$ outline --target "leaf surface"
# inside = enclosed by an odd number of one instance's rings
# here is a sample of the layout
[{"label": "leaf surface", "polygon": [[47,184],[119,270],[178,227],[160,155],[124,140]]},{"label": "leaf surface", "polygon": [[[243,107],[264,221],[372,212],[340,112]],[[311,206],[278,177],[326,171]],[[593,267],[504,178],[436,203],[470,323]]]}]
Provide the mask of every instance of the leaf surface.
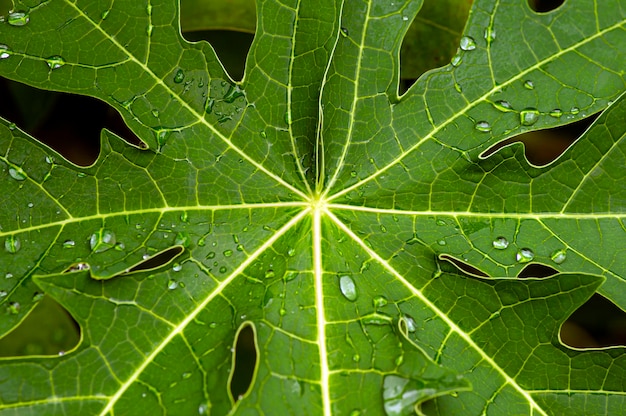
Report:
[{"label": "leaf surface", "polygon": [[[81,345],[61,357],[13,357],[0,360],[0,414],[410,414],[419,409],[429,414],[619,414],[624,412],[625,349],[573,350],[559,342],[560,324],[597,291],[625,310],[624,188],[626,11],[621,1],[568,2],[552,12],[538,15],[523,1],[476,0],[452,64],[426,73],[402,96],[398,95],[400,46],[422,2],[258,1],[256,32],[241,83],[229,78],[208,42],[188,43],[180,36],[178,1],[156,0],[149,2],[52,1],[22,5],[0,25],[0,74],[36,87],[97,97],[116,109],[144,145],[131,147],[110,131],[102,131],[100,156],[93,166],[78,168],[6,120],[0,124],[0,184],[5,200],[0,211],[1,302],[7,311],[0,323],[0,333],[9,334],[35,305],[42,290],[66,307],[81,327]],[[489,151],[500,142],[524,132],[566,124],[604,111],[576,143],[548,167],[530,166],[519,144]],[[252,331],[257,359],[251,385],[241,397],[233,397],[230,388],[238,338],[244,327]],[[514,279],[526,264],[547,264],[561,273],[548,279]],[[453,266],[464,263],[488,279],[465,274]]]}]

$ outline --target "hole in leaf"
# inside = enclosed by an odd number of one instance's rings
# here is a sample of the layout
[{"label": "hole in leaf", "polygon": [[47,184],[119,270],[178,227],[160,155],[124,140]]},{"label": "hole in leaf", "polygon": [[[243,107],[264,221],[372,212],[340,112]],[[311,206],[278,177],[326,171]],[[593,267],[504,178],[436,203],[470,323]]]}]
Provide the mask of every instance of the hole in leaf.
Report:
[{"label": "hole in leaf", "polygon": [[616,346],[626,346],[626,313],[606,298],[598,294],[594,294],[590,299],[573,313],[562,326],[560,335],[562,342],[572,347],[579,348],[592,348]]},{"label": "hole in leaf", "polygon": [[246,323],[240,327],[235,337],[235,342],[233,362],[233,367],[230,378],[230,392],[235,402],[239,400],[250,390],[256,369],[258,354],[256,344],[256,334],[253,325]]},{"label": "hole in leaf", "polygon": [[33,296],[40,299],[35,307],[20,324],[4,337],[0,339],[0,357],[44,355],[63,355],[66,351],[70,351],[78,345],[80,338],[80,332],[79,325],[63,307],[53,299],[36,292]]},{"label": "hole in leaf", "polygon": [[129,269],[128,273],[151,270],[164,266],[170,262],[184,251],[183,247],[176,246],[168,249],[148,258]]},{"label": "hole in leaf", "polygon": [[533,263],[529,264],[521,270],[517,277],[520,278],[543,278],[552,276],[558,274],[558,271],[551,267],[543,264]]},{"label": "hole in leaf", "polygon": [[104,102],[90,97],[42,90],[5,79],[0,79],[0,93],[3,98],[0,102],[0,115],[11,121],[31,135],[55,150],[72,162],[81,166],[89,166],[95,161],[99,153],[100,133],[103,128],[109,129],[130,143],[138,146],[141,142],[127,127],[118,112]]},{"label": "hole in leaf", "polygon": [[439,256],[440,259],[445,260],[452,264],[457,268],[463,272],[469,275],[473,276],[484,277],[484,278],[489,277],[487,274],[476,268],[458,259],[453,257],[446,254],[443,254]]},{"label": "hole in leaf", "polygon": [[541,167],[550,164],[566,151],[586,130],[593,122],[599,114],[595,115],[573,123],[551,129],[546,129],[524,133],[517,136],[506,139],[492,146],[480,155],[481,158],[487,158],[502,148],[517,142],[523,143],[526,158],[532,165]]},{"label": "hole in leaf", "polygon": [[528,3],[532,10],[539,13],[545,13],[554,10],[563,4],[566,0],[529,0]]},{"label": "hole in leaf", "polygon": [[409,29],[403,41],[400,55],[401,81],[399,91],[400,95],[407,91],[419,76],[430,69],[437,68],[448,64],[456,52],[471,7],[472,1],[464,0],[425,0],[421,9]]}]

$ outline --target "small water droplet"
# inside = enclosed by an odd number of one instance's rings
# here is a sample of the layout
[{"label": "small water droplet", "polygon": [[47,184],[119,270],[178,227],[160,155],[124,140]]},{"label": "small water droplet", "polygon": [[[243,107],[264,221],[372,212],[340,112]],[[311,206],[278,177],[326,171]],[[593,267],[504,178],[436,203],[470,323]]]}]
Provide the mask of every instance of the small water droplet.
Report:
[{"label": "small water droplet", "polygon": [[475,129],[482,132],[490,132],[492,128],[490,124],[486,121],[480,121],[475,124]]},{"label": "small water droplet", "polygon": [[22,181],[26,179],[26,175],[24,171],[19,167],[12,167],[7,171],[9,171],[9,175],[14,179],[18,181]]},{"label": "small water droplet", "polygon": [[396,366],[400,366],[403,363],[404,359],[403,355],[401,355],[397,357],[396,358],[394,361]]},{"label": "small water droplet", "polygon": [[8,47],[7,45],[1,44],[0,45],[0,59],[5,59],[10,57],[12,52]]},{"label": "small water droplet", "polygon": [[352,176],[350,177],[356,178],[357,176],[357,172],[355,171],[351,171],[350,175]]},{"label": "small water droplet", "polygon": [[89,241],[91,250],[95,253],[100,253],[108,250],[114,247],[116,243],[116,238],[115,234],[111,231],[106,229],[101,229],[97,232],[92,234]]},{"label": "small water droplet", "polygon": [[460,48],[465,51],[470,51],[476,49],[476,44],[474,39],[468,36],[463,36],[460,41]]},{"label": "small water droplet", "polygon": [[560,118],[563,114],[563,111],[560,109],[556,108],[549,112],[549,115],[556,118]]},{"label": "small water droplet", "polygon": [[173,79],[175,83],[182,83],[185,77],[184,71],[182,69],[178,69],[174,76],[174,79]]},{"label": "small water droplet", "polygon": [[520,121],[522,125],[526,126],[530,126],[534,124],[538,121],[539,117],[539,112],[534,108],[526,108],[520,112]]},{"label": "small water droplet", "polygon": [[22,26],[26,25],[29,21],[29,16],[26,12],[20,11],[17,11],[9,13],[7,20],[8,24],[9,24],[13,26]]},{"label": "small water droplet", "polygon": [[406,324],[406,328],[409,333],[413,333],[417,330],[417,326],[416,322],[413,317],[407,314],[406,314],[402,317],[405,324]]},{"label": "small water droplet", "polygon": [[177,233],[175,240],[175,244],[178,245],[185,247],[185,248],[189,246],[190,242],[190,237],[188,233],[183,231],[184,232],[181,232]]},{"label": "small water droplet", "polygon": [[492,244],[494,248],[499,250],[503,250],[507,248],[509,244],[508,240],[505,237],[501,236],[495,239],[492,243]]},{"label": "small water droplet", "polygon": [[44,298],[44,293],[38,292],[34,292],[32,300],[33,302],[37,302]]},{"label": "small water droplet", "polygon": [[9,279],[13,278],[13,274],[11,273],[6,273],[5,275],[5,279]]},{"label": "small water droplet", "polygon": [[355,301],[358,296],[355,283],[353,279],[347,275],[343,275],[345,276],[340,276],[339,280],[340,288],[341,292],[347,300],[351,301]]},{"label": "small water droplet", "polygon": [[241,89],[236,85],[230,85],[228,90],[226,92],[223,97],[223,101],[227,103],[233,103],[236,99],[245,95],[244,91]]},{"label": "small water droplet", "polygon": [[279,311],[279,315],[281,316],[285,316],[287,314],[287,310],[283,308],[282,307]]},{"label": "small water droplet", "polygon": [[299,272],[291,270],[293,271],[287,271],[283,276],[283,280],[286,282],[293,280],[298,276],[298,273]]},{"label": "small water droplet", "polygon": [[150,23],[147,27],[146,32],[147,36],[150,37],[151,37],[154,29],[154,26],[151,24]]},{"label": "small water droplet", "polygon": [[340,32],[343,37],[348,37],[349,35],[349,30],[347,28],[343,27],[342,26]]},{"label": "small water droplet", "polygon": [[402,20],[404,21],[408,21],[409,19],[409,17],[407,16],[402,16]]},{"label": "small water droplet", "polygon": [[522,248],[517,252],[516,256],[516,260],[520,263],[527,263],[533,260],[534,256],[534,252],[531,250],[527,248]]},{"label": "small water droplet", "polygon": [[66,64],[65,59],[60,56],[56,55],[50,57],[45,60],[48,66],[51,70],[54,70],[62,67]]},{"label": "small water droplet", "polygon": [[500,100],[495,102],[494,101],[493,105],[496,109],[503,112],[507,112],[512,111],[512,107],[510,103],[504,100]]},{"label": "small water droplet", "polygon": [[16,315],[19,313],[21,306],[19,303],[20,302],[10,302],[7,307],[7,311],[9,314]]},{"label": "small water droplet", "polygon": [[462,63],[462,55],[461,51],[458,51],[453,57],[451,61],[452,66],[457,67]]},{"label": "small water droplet", "polygon": [[211,114],[216,101],[215,100],[215,99],[210,98],[212,99],[208,99],[206,104],[205,111],[207,114]]},{"label": "small water droplet", "polygon": [[[16,236],[12,235],[9,235],[5,240],[4,244],[5,250],[9,253],[13,254],[17,253],[20,249],[21,247],[21,243],[20,239]],[[10,276],[8,272],[6,276]]]},{"label": "small water droplet", "polygon": [[559,264],[563,263],[566,259],[566,249],[560,249],[562,250],[557,250],[552,253],[551,255],[551,259],[554,263]]},{"label": "small water droplet", "polygon": [[168,286],[167,286],[169,290],[176,290],[174,289],[178,288],[178,282],[177,282],[174,280],[169,280],[168,282]]},{"label": "small water droplet", "polygon": [[360,355],[358,354],[354,354],[352,358],[353,361],[355,362],[359,362],[360,360]]},{"label": "small water droplet", "polygon": [[14,131],[17,127],[15,123],[14,122],[10,122],[8,125],[9,129],[12,131]]},{"label": "small water droplet", "polygon": [[106,10],[101,13],[101,19],[104,20],[107,18],[110,12],[110,10]]},{"label": "small water droplet", "polygon": [[265,272],[264,277],[267,279],[273,278],[275,277],[275,273],[274,270],[270,269],[269,269]]},{"label": "small water droplet", "polygon": [[350,412],[349,416],[359,416],[361,415],[361,411],[355,409]]},{"label": "small water droplet", "polygon": [[287,125],[291,125],[292,123],[292,119],[291,112],[289,109],[286,113],[285,111],[284,120]]},{"label": "small water droplet", "polygon": [[70,248],[74,248],[75,246],[75,241],[71,240],[67,240],[63,242],[62,247],[66,249]]},{"label": "small water droplet", "polygon": [[8,293],[4,290],[0,290],[0,298],[6,297]]},{"label": "small water droplet", "polygon": [[223,266],[219,268],[219,272],[221,273],[225,273],[227,272],[227,268]]},{"label": "small water droplet", "polygon": [[462,93],[462,87],[459,83],[455,82],[454,85],[455,90],[459,93]]},{"label": "small water droplet", "polygon": [[579,109],[578,107],[573,107],[570,109],[570,113],[574,115],[578,114],[580,110]]},{"label": "small water droplet", "polygon": [[484,38],[487,42],[489,44],[494,41],[496,37],[496,33],[495,29],[491,27],[487,27],[484,31]]},{"label": "small water droplet", "polygon": [[441,239],[443,240],[439,240],[437,243],[439,244],[437,245],[444,246],[447,244],[445,240]]},{"label": "small water droplet", "polygon": [[526,80],[523,85],[527,89],[532,90],[534,89],[534,85],[533,81],[529,80]]},{"label": "small water droplet", "polygon": [[225,257],[229,257],[232,256],[233,252],[232,250],[228,249],[223,252],[223,254]]},{"label": "small water droplet", "polygon": [[45,162],[48,164],[54,164],[54,158],[51,156],[47,155],[45,158]]},{"label": "small water droplet", "polygon": [[386,227],[382,224],[381,223],[380,227],[379,227],[382,233],[386,233],[387,231]]},{"label": "small water droplet", "polygon": [[382,307],[386,306],[388,304],[388,300],[383,296],[376,296],[373,300],[373,304],[376,309]]},{"label": "small water droplet", "polygon": [[173,271],[177,272],[182,270],[182,265],[179,263],[174,263],[172,269]]}]

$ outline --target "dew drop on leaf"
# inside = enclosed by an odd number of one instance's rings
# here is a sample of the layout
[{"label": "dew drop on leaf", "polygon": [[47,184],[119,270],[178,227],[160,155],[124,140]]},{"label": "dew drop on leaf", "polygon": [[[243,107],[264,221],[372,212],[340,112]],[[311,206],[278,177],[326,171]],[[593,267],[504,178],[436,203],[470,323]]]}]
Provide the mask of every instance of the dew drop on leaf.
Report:
[{"label": "dew drop on leaf", "polygon": [[106,10],[101,13],[101,19],[104,20],[107,18],[110,12],[110,10]]},{"label": "dew drop on leaf", "polygon": [[402,317],[405,324],[406,324],[406,328],[409,333],[414,333],[417,329],[417,325],[414,319],[414,318],[409,315],[406,314]]},{"label": "dew drop on leaf", "polygon": [[173,271],[177,272],[182,270],[182,265],[179,263],[174,263],[172,269]]},{"label": "dew drop on leaf", "polygon": [[178,69],[174,76],[174,82],[177,83],[182,83],[185,77],[184,71],[182,69]]},{"label": "dew drop on leaf", "polygon": [[487,42],[489,44],[495,40],[496,36],[496,30],[491,27],[489,27],[485,29],[484,34],[484,38]]},{"label": "dew drop on leaf", "polygon": [[225,273],[227,272],[227,268],[223,266],[219,268],[219,272],[221,273]]},{"label": "dew drop on leaf", "polygon": [[580,110],[579,109],[578,107],[573,107],[570,109],[570,113],[574,115],[578,114]]},{"label": "dew drop on leaf", "polygon": [[526,108],[520,112],[520,121],[522,125],[526,126],[530,126],[534,124],[538,121],[539,117],[539,112],[534,108]]},{"label": "dew drop on leaf", "polygon": [[516,260],[520,263],[527,263],[533,260],[534,256],[534,252],[531,250],[527,248],[522,248],[517,252],[516,256]]},{"label": "dew drop on leaf", "polygon": [[169,290],[176,290],[174,289],[178,288],[178,282],[177,282],[174,280],[169,280],[168,282],[168,286],[167,286]]},{"label": "dew drop on leaf", "polygon": [[1,44],[0,45],[0,59],[5,59],[10,57],[11,55],[11,51],[8,47],[7,45]]},{"label": "dew drop on leaf", "polygon": [[11,279],[13,276],[13,274],[11,273],[6,273],[5,275],[5,279]]},{"label": "dew drop on leaf", "polygon": [[465,51],[470,51],[476,49],[476,44],[473,38],[472,38],[468,36],[463,36],[460,41],[460,48]]},{"label": "dew drop on leaf", "polygon": [[116,243],[116,238],[115,234],[111,231],[106,229],[100,229],[99,231],[92,234],[89,241],[91,250],[95,253],[100,253],[108,250],[114,247]]},{"label": "dew drop on leaf", "polygon": [[511,111],[512,107],[510,103],[508,101],[502,100],[500,100],[493,103],[493,104],[496,109],[500,111],[505,112]]},{"label": "dew drop on leaf", "polygon": [[298,272],[291,270],[293,271],[287,271],[283,276],[283,280],[286,282],[293,280],[298,276]]},{"label": "dew drop on leaf", "polygon": [[492,244],[494,248],[499,250],[503,250],[507,248],[509,244],[508,240],[505,237],[501,236],[495,239],[492,243]]},{"label": "dew drop on leaf", "polygon": [[563,112],[562,110],[557,108],[558,109],[553,109],[553,110],[549,112],[549,115],[556,118],[560,118],[563,114]]},{"label": "dew drop on leaf", "polygon": [[20,11],[17,11],[9,13],[7,20],[8,24],[14,26],[22,26],[26,25],[29,21],[29,16],[26,12]]},{"label": "dew drop on leaf", "polygon": [[264,276],[267,280],[268,279],[275,277],[275,273],[274,270],[270,269],[269,269],[265,272]]},{"label": "dew drop on leaf", "polygon": [[14,179],[18,181],[22,181],[26,179],[26,175],[24,171],[20,168],[18,167],[16,168],[13,167],[9,168],[9,175]]},{"label": "dew drop on leaf", "polygon": [[349,36],[349,32],[347,28],[343,27],[342,26],[340,32],[343,37],[347,37]]},{"label": "dew drop on leaf", "polygon": [[441,239],[443,240],[440,240],[436,243],[441,246],[445,246],[447,244],[445,240]]},{"label": "dew drop on leaf", "polygon": [[534,89],[534,85],[533,81],[530,80],[526,80],[524,83],[524,87],[527,89],[532,90]]},{"label": "dew drop on leaf", "polygon": [[552,253],[551,255],[551,259],[554,263],[559,264],[563,263],[566,259],[566,250],[564,249],[560,249],[562,250],[557,250]]},{"label": "dew drop on leaf", "polygon": [[286,113],[285,111],[284,120],[287,125],[291,125],[292,121],[291,111],[290,113],[289,109]]},{"label": "dew drop on leaf", "polygon": [[451,61],[452,66],[457,67],[462,63],[462,56],[461,51],[458,51],[453,57]]},{"label": "dew drop on leaf", "polygon": [[355,301],[358,296],[355,283],[353,279],[349,276],[345,275],[344,276],[340,276],[339,280],[340,290],[343,295],[347,300],[351,301]]},{"label": "dew drop on leaf", "polygon": [[373,300],[373,304],[376,309],[382,307],[386,306],[388,304],[388,300],[383,296],[376,296]]},{"label": "dew drop on leaf", "polygon": [[7,307],[7,311],[9,314],[16,315],[19,313],[21,306],[19,302],[10,302]]},{"label": "dew drop on leaf", "polygon": [[34,292],[32,300],[33,302],[37,302],[43,299],[44,295],[44,293],[38,292]]},{"label": "dew drop on leaf", "polygon": [[190,237],[188,233],[186,232],[178,232],[176,236],[175,243],[176,245],[180,245],[184,247],[188,247],[190,243]]},{"label": "dew drop on leaf", "polygon": [[475,124],[475,129],[481,132],[490,132],[491,130],[492,129],[490,124],[486,121],[480,121]]},{"label": "dew drop on leaf", "polygon": [[223,254],[225,257],[229,257],[232,256],[233,252],[232,250],[228,249],[223,252]]},{"label": "dew drop on leaf", "polygon": [[0,298],[6,297],[7,296],[7,292],[4,290],[0,290]]},{"label": "dew drop on leaf", "polygon": [[[4,246],[6,251],[9,253],[14,254],[18,252],[20,250],[21,246],[21,242],[19,238],[13,235],[9,235],[5,240]],[[6,277],[13,277],[11,276],[7,273]]]},{"label": "dew drop on leaf", "polygon": [[75,241],[71,240],[65,240],[62,245],[64,249],[74,248],[75,246]]},{"label": "dew drop on leaf", "polygon": [[60,56],[56,55],[50,57],[45,60],[48,66],[51,70],[54,70],[62,67],[66,64],[65,59]]}]

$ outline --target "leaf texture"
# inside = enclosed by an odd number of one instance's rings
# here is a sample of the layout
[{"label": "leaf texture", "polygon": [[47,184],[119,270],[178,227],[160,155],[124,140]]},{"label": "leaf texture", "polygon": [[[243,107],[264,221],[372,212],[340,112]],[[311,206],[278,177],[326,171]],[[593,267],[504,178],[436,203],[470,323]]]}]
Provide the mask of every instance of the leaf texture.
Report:
[{"label": "leaf texture", "polygon": [[[189,43],[180,36],[178,2],[171,0],[109,2],[56,0],[22,3],[0,23],[0,75],[40,88],[96,97],[117,110],[143,145],[131,146],[109,131],[102,131],[100,157],[91,167],[76,166],[8,121],[0,123],[0,184],[4,201],[0,209],[1,302],[6,311],[0,323],[0,334],[9,334],[35,306],[42,290],[66,308],[81,326],[81,344],[61,357],[13,357],[0,359],[0,415],[123,414],[389,414],[620,414],[626,412],[626,355],[623,347],[576,351],[559,340],[560,325],[596,291],[626,310],[624,245],[626,113],[626,9],[620,0],[568,2],[550,13],[535,13],[525,1],[475,0],[453,62],[423,74],[405,94],[398,95],[401,44],[423,2],[304,0],[258,2],[256,30],[242,82],[231,80],[208,42]],[[563,125],[602,112],[594,123],[562,156],[546,167],[531,166],[518,143],[490,152],[499,143],[520,133]],[[251,328],[257,357],[250,389],[234,398],[229,388],[241,328]],[[516,279],[527,264],[549,265],[560,273],[547,279]],[[149,262],[166,254],[172,258],[159,266]],[[476,273],[462,273],[458,264],[470,265]]]}]

